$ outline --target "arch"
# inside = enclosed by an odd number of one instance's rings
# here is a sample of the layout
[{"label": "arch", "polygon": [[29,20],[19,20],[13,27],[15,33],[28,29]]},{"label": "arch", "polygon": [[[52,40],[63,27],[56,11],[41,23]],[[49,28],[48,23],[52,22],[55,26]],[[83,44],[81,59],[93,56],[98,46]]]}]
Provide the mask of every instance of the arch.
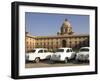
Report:
[{"label": "arch", "polygon": [[66,47],[66,40],[62,40],[62,47]]}]

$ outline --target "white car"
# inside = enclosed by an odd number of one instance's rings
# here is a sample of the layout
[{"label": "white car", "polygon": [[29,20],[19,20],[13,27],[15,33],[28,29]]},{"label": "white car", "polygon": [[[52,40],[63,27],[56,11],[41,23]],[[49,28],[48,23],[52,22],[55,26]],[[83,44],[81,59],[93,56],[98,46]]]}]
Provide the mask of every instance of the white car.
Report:
[{"label": "white car", "polygon": [[37,49],[33,49],[31,52],[27,53],[26,54],[26,61],[35,61],[37,63],[41,60],[46,59],[50,59],[50,58],[53,53],[49,52],[48,51],[46,48],[35,48]]},{"label": "white car", "polygon": [[66,63],[69,61],[67,60],[74,59],[76,54],[74,53],[76,52],[73,52],[72,48],[60,48],[51,56],[50,60],[55,61],[64,61]]},{"label": "white car", "polygon": [[82,47],[78,50],[80,51],[76,54],[76,60],[79,61],[89,61],[89,47]]}]

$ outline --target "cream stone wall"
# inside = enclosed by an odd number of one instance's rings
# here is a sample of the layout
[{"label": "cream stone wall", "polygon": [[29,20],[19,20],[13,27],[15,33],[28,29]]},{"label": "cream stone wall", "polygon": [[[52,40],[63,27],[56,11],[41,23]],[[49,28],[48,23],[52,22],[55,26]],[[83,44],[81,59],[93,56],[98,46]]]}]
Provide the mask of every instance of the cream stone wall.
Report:
[{"label": "cream stone wall", "polygon": [[[51,51],[53,51],[57,49],[58,48],[64,47],[79,48],[85,46],[89,46],[89,35],[75,35],[71,36],[64,36],[66,37],[60,36],[53,36],[51,37],[47,36],[49,37],[42,36],[44,37],[40,36],[42,37],[35,36],[37,37],[27,36],[26,37],[26,45],[25,43],[26,47],[26,50],[28,50],[26,51],[31,50],[35,48],[46,48]],[[64,40],[65,42],[66,43],[63,42]]]}]

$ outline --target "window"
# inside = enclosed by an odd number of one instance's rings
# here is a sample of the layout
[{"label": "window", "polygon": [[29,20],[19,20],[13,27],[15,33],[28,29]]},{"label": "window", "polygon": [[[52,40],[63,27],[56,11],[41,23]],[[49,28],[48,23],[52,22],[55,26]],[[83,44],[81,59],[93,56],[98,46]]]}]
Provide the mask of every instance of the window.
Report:
[{"label": "window", "polygon": [[38,53],[43,53],[43,50],[39,50]]},{"label": "window", "polygon": [[70,48],[69,50],[68,48],[66,52],[70,52]]},{"label": "window", "polygon": [[77,44],[77,41],[75,41],[75,44]]},{"label": "window", "polygon": [[58,49],[57,52],[64,52],[64,49]]},{"label": "window", "polygon": [[83,48],[85,49],[80,49],[80,52],[84,52],[87,51],[88,53],[89,49],[87,49]]},{"label": "window", "polygon": [[46,50],[44,50],[44,53],[49,52]]},{"label": "window", "polygon": [[53,45],[53,42],[50,43]]},{"label": "window", "polygon": [[28,42],[25,43],[28,45]]},{"label": "window", "polygon": [[49,46],[49,41],[48,44]]}]

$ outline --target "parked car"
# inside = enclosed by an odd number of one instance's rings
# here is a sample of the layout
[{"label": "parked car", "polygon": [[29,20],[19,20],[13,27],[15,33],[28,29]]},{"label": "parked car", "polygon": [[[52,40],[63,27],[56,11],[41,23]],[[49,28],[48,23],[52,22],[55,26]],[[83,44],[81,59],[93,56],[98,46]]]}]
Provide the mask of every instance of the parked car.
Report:
[{"label": "parked car", "polygon": [[41,60],[46,59],[50,59],[50,58],[53,53],[49,52],[48,51],[46,48],[37,48],[35,49],[34,49],[30,52],[26,53],[26,61],[35,61],[37,63]]},{"label": "parked car", "polygon": [[51,56],[50,60],[55,61],[64,61],[66,63],[69,61],[67,60],[74,59],[76,54],[74,53],[76,52],[73,52],[72,48],[60,48]]},{"label": "parked car", "polygon": [[78,50],[80,51],[76,54],[76,60],[79,61],[88,61],[89,63],[89,47],[82,47]]}]

